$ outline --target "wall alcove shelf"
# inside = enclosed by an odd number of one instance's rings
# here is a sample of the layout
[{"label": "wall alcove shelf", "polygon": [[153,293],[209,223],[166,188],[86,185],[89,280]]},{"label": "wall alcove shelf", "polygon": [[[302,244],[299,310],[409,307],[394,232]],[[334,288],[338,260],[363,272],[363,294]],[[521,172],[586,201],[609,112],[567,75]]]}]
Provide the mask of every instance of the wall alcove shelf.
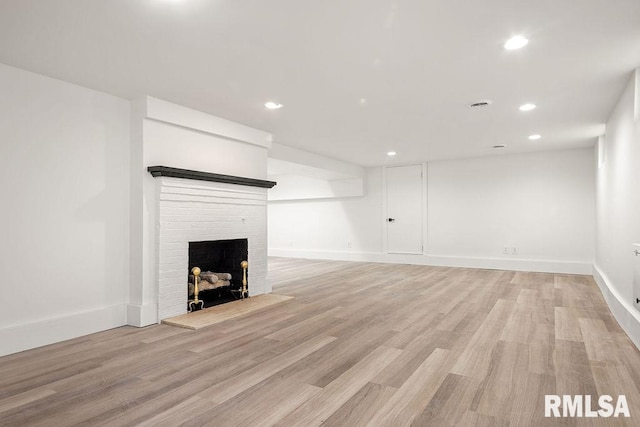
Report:
[{"label": "wall alcove shelf", "polygon": [[195,180],[216,182],[233,184],[264,188],[271,188],[277,184],[277,182],[236,176],[211,173],[207,172],[189,170],[163,166],[151,166],[146,169],[151,173],[153,177],[163,177],[161,176]]}]

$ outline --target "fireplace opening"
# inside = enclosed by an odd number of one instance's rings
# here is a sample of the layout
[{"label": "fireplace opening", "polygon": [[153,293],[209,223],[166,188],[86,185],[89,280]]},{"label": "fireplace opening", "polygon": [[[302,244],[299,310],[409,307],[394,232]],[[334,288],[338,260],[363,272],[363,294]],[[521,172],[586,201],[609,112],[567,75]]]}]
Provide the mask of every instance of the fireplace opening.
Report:
[{"label": "fireplace opening", "polygon": [[197,266],[201,271],[200,275],[198,299],[203,301],[204,308],[236,300],[242,297],[242,288],[243,270],[240,262],[248,260],[248,239],[233,239],[227,240],[189,242],[188,279],[187,291],[189,300],[194,299],[194,277],[191,270]]}]

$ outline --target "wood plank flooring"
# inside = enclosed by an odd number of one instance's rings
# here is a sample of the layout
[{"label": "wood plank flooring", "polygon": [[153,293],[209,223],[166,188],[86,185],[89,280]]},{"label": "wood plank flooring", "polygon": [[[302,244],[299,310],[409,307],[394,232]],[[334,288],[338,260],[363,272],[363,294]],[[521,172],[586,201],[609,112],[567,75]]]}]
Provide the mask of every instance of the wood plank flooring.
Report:
[{"label": "wood plank flooring", "polygon": [[[467,426],[640,425],[640,354],[612,317],[592,277],[584,276],[452,268],[271,258],[268,272],[276,293],[296,297],[294,299],[195,331],[160,325],[143,328],[124,327],[0,358],[0,426],[179,426],[201,426]],[[631,419],[544,419],[544,394],[577,394],[627,396]]]}]

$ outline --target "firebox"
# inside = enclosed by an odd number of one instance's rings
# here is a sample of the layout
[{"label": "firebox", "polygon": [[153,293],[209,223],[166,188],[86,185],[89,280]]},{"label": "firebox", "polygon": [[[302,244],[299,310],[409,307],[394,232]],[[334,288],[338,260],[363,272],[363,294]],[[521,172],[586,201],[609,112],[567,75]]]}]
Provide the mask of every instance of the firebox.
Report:
[{"label": "firebox", "polygon": [[[189,298],[193,298],[193,288],[194,278],[191,272],[194,267],[198,267],[201,271],[200,276],[198,298],[204,302],[204,308],[236,300],[242,297],[242,288],[243,270],[240,264],[248,259],[248,239],[232,239],[230,240],[222,240],[189,242],[188,275],[188,281],[187,290],[189,294]],[[247,283],[247,289],[251,286]]]}]

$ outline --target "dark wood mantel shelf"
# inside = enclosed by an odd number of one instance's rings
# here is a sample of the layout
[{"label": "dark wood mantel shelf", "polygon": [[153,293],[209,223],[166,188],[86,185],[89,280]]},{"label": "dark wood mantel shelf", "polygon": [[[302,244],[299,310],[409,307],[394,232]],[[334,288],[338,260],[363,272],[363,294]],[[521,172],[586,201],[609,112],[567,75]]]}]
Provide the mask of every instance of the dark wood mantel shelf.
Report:
[{"label": "dark wood mantel shelf", "polygon": [[277,182],[243,177],[219,174],[175,168],[163,166],[151,166],[146,169],[151,173],[153,177],[168,177],[226,183],[264,188],[271,188],[276,185]]}]

